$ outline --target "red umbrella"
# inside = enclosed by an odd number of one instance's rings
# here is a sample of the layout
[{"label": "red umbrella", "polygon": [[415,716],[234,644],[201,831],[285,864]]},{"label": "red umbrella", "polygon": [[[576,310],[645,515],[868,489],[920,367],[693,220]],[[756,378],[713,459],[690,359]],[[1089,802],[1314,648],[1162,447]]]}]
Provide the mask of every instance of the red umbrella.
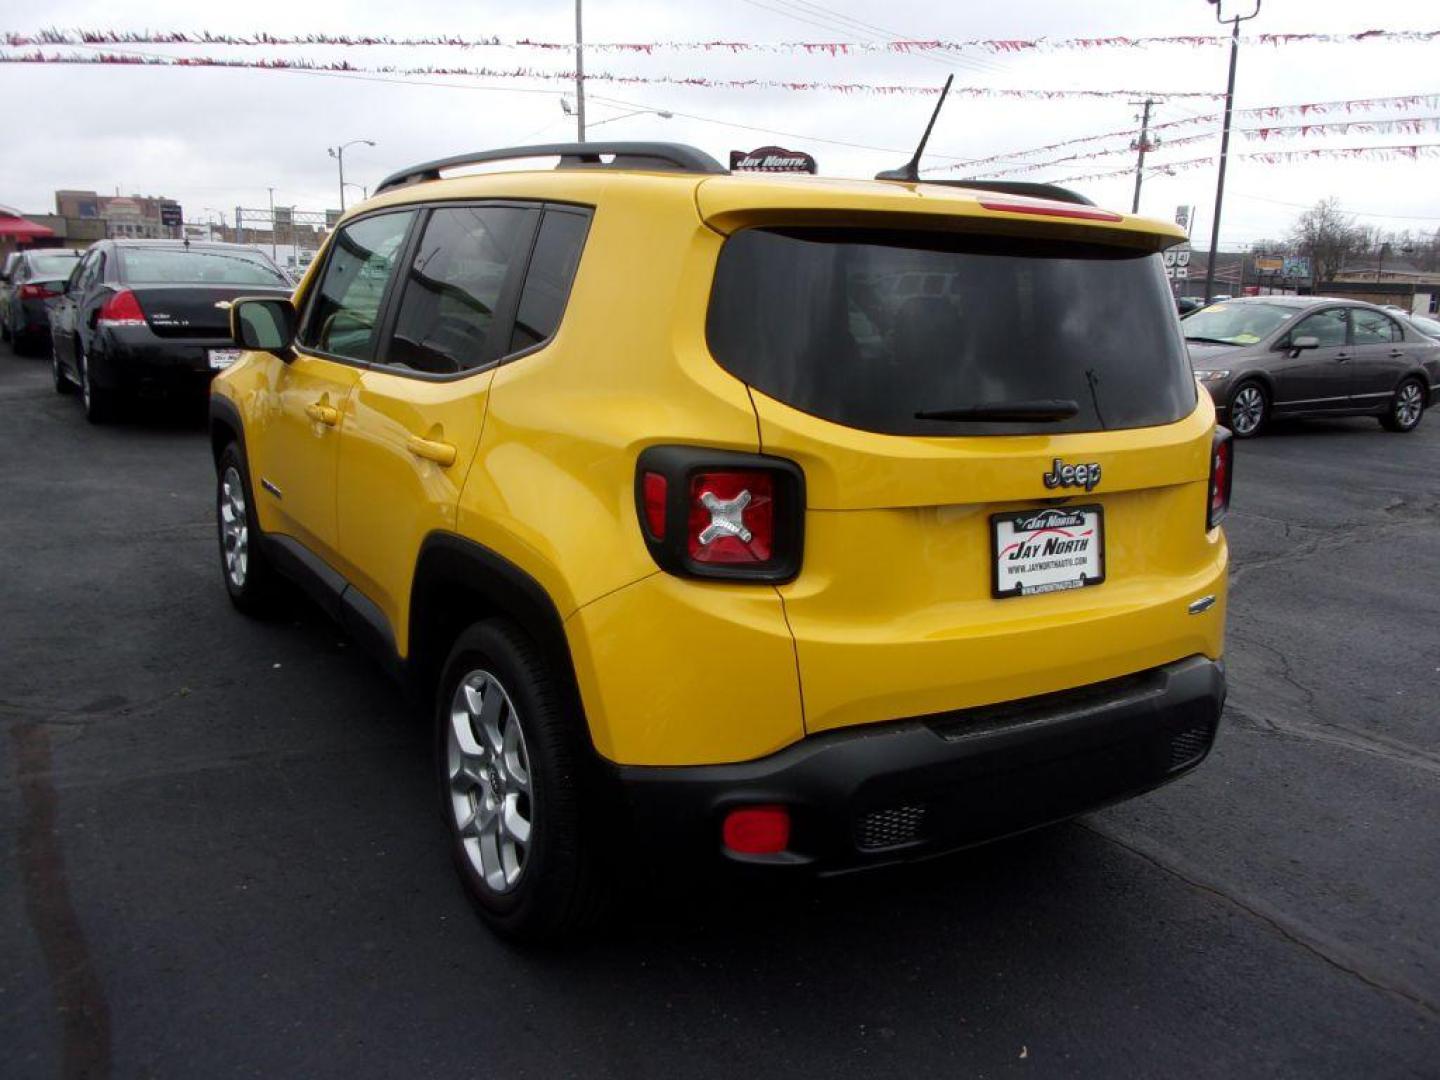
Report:
[{"label": "red umbrella", "polygon": [[0,238],[10,238],[19,241],[31,240],[55,235],[53,230],[13,214],[0,214]]}]

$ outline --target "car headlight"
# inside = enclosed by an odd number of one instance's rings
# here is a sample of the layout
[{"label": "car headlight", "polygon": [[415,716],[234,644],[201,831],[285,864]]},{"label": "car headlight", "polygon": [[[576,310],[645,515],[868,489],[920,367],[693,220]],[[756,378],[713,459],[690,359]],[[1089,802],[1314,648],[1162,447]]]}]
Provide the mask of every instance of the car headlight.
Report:
[{"label": "car headlight", "polygon": [[1208,369],[1195,371],[1195,377],[1202,382],[1206,382],[1217,381],[1228,377],[1231,372],[1227,369]]}]

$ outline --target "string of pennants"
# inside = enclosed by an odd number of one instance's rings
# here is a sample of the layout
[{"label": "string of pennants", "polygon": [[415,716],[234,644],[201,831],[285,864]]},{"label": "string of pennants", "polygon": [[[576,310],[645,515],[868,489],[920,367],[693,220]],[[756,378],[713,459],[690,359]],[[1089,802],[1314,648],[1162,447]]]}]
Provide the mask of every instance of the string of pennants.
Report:
[{"label": "string of pennants", "polygon": [[[359,66],[343,60],[331,61],[273,58],[251,60],[209,56],[161,56],[106,52],[89,54],[36,51],[0,54],[0,63],[76,65],[108,65],[308,71],[324,73],[405,76],[491,78],[575,81],[574,71],[552,71],[527,67],[503,68],[428,65],[422,66]],[[734,90],[770,90],[834,92],[844,94],[935,96],[939,89],[926,85],[767,79],[731,79],[696,76],[640,75],[587,71],[584,81],[623,84],[654,84]],[[1030,100],[1085,99],[1122,99],[1143,96],[1190,99],[1216,99],[1224,95],[1209,92],[1130,89],[1021,89],[978,87],[951,87],[952,97]]]},{"label": "string of pennants", "polygon": [[[717,40],[680,40],[584,43],[587,52],[644,53],[694,51],[738,53],[796,53],[836,56],[864,53],[952,53],[979,52],[993,55],[1116,48],[1137,49],[1152,47],[1215,47],[1229,44],[1229,35],[1173,35],[1165,36],[1117,36],[1068,38],[932,39],[901,39],[866,42],[834,41],[795,41],[761,42]],[[88,45],[174,45],[394,47],[505,48],[574,51],[574,42],[537,40],[529,38],[505,39],[495,36],[466,37],[455,35],[387,35],[314,33],[292,34],[261,32],[238,34],[203,31],[124,31],[109,29],[82,28],[78,29],[46,29],[31,33],[4,32],[3,43],[11,48]],[[1349,33],[1261,33],[1244,35],[1243,42],[1275,47],[1312,44],[1344,44],[1377,41],[1427,43],[1440,39],[1440,29],[1424,30],[1375,29]]]},{"label": "string of pennants", "polygon": [[[1234,159],[1272,164],[1284,164],[1307,160],[1328,159],[1371,160],[1415,160],[1440,157],[1440,143],[1354,147],[1333,147],[1283,151],[1271,151],[1229,155]],[[1165,175],[1216,164],[1214,155],[1145,167],[1146,174]],[[1130,167],[1083,175],[1069,176],[1055,182],[1064,184],[1101,179],[1134,174],[1135,169]]]},{"label": "string of pennants", "polygon": [[[1440,94],[1414,94],[1395,96],[1267,106],[1234,110],[1234,117],[1268,120],[1299,116],[1303,117],[1376,112],[1385,110],[1440,109]],[[998,162],[1021,160],[1068,147],[1117,138],[1133,139],[1136,134],[1134,126],[1100,134],[1083,136],[957,163],[926,167],[923,172],[966,170],[973,171],[975,167]],[[1154,133],[1195,124],[1220,122],[1221,113],[1197,115],[1151,125],[1150,132]],[[1265,138],[1282,130],[1273,126],[1247,129],[1251,137]],[[1179,140],[1167,140],[1167,145],[1176,145]],[[1313,127],[1317,125],[1299,125],[1303,127]]]},{"label": "string of pennants", "polygon": [[[1267,140],[1273,137],[1285,138],[1335,134],[1419,134],[1440,129],[1440,115],[1389,120],[1355,120],[1287,125],[1244,129],[1236,129],[1234,133],[1248,140]],[[1076,153],[1045,161],[1014,167],[1003,167],[994,171],[994,176],[1012,176],[1030,173],[1068,163],[1134,153],[1132,145],[1118,148]],[[1165,141],[1162,148],[1169,149],[1218,139],[1222,132],[1216,130]],[[1160,169],[1166,168],[1162,163],[1153,167]]]}]

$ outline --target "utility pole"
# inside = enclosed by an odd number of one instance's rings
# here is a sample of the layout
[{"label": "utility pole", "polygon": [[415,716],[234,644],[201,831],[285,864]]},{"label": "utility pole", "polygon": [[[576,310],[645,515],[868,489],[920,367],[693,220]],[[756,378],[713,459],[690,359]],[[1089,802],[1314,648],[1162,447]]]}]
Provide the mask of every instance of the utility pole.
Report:
[{"label": "utility pole", "polygon": [[[1132,203],[1132,214],[1138,214],[1145,158],[1147,151],[1151,148],[1149,142],[1149,125],[1152,107],[1155,103],[1153,99],[1147,98],[1143,103],[1142,125],[1138,141],[1131,144],[1138,153],[1136,167],[1134,193]],[[1141,104],[1136,101],[1130,104]]]},{"label": "utility pole", "polygon": [[578,141],[582,143],[586,141],[584,84],[583,29],[582,18],[582,0],[576,0],[575,5],[576,39],[576,91],[577,105],[576,110]]},{"label": "utility pole", "polygon": [[272,261],[277,260],[276,233],[276,229],[273,198],[274,188],[271,187],[267,189],[269,193],[269,203],[270,225],[272,253]]},{"label": "utility pole", "polygon": [[1222,136],[1209,258],[1207,264],[1204,298],[1207,302],[1213,291],[1216,259],[1221,223],[1221,218],[1233,107],[1234,89],[1238,56],[1239,30],[1240,23],[1255,18],[1259,14],[1262,0],[1255,0],[1255,10],[1248,16],[1235,16],[1228,20],[1224,18],[1219,0],[1206,0],[1216,7],[1216,19],[1222,25],[1228,21],[1232,27],[1229,67],[1222,131]]}]

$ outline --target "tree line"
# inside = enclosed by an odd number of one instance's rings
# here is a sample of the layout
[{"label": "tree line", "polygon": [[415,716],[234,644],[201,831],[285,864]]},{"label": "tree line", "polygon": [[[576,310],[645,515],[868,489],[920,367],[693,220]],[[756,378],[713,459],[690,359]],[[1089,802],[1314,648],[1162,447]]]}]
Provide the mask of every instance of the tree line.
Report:
[{"label": "tree line", "polygon": [[1364,259],[1368,266],[1382,259],[1407,264],[1423,272],[1440,272],[1440,227],[1428,232],[1407,229],[1396,231],[1361,224],[1341,208],[1338,199],[1332,197],[1321,201],[1298,216],[1285,240],[1259,240],[1251,247],[1254,254],[1297,255],[1309,258],[1314,281],[1329,281],[1354,261]]}]

